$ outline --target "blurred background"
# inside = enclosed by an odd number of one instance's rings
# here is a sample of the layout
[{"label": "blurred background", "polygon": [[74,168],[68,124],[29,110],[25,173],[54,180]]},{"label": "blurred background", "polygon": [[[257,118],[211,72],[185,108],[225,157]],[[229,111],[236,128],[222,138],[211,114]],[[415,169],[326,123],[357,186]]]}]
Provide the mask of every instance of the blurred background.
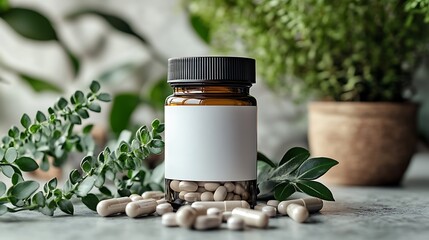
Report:
[{"label": "blurred background", "polygon": [[[258,101],[258,136],[259,150],[274,158],[279,159],[287,148],[294,146],[307,146],[307,137],[306,102],[314,97],[313,93],[300,95],[301,90],[288,81],[273,80],[276,76],[275,64],[282,59],[272,57],[272,62],[265,56],[272,51],[282,51],[281,47],[270,41],[270,35],[265,38],[255,38],[255,45],[273,44],[263,52],[260,48],[247,52],[239,40],[222,41],[222,32],[215,37],[215,27],[218,34],[222,26],[229,26],[229,21],[235,16],[245,16],[246,6],[231,6],[231,12],[226,11],[229,1],[220,1],[226,16],[223,23],[215,4],[205,4],[201,1],[190,1],[167,0],[160,1],[138,0],[84,0],[64,1],[0,0],[1,15],[0,22],[0,134],[5,135],[10,126],[18,123],[23,113],[34,116],[37,110],[47,110],[59,96],[67,96],[79,89],[86,89],[92,80],[100,80],[103,90],[113,94],[113,103],[105,104],[101,114],[93,114],[90,121],[95,122],[102,135],[114,138],[125,128],[135,129],[140,125],[150,123],[154,117],[163,119],[163,104],[165,97],[172,92],[166,82],[167,59],[172,57],[220,54],[224,53],[250,56],[256,58],[264,73],[264,77],[259,77],[256,85],[252,87],[251,91]],[[427,83],[428,71],[424,60],[417,67],[413,68],[413,90],[411,98],[424,105],[429,87]],[[420,135],[425,137],[428,112],[424,106],[420,112]],[[282,1],[263,1],[266,5],[264,11],[273,12],[270,8]],[[273,81],[281,82],[282,89],[288,88],[294,91],[276,91],[277,86]],[[218,18],[212,22],[208,20],[214,13]],[[212,7],[204,17],[204,7]],[[286,10],[279,7],[275,13],[280,14]],[[262,11],[258,14],[271,17]],[[352,89],[358,85],[350,85],[346,86]],[[270,29],[270,25],[266,25],[265,29]],[[232,33],[228,38],[235,38]],[[262,34],[256,31],[252,34]]]}]

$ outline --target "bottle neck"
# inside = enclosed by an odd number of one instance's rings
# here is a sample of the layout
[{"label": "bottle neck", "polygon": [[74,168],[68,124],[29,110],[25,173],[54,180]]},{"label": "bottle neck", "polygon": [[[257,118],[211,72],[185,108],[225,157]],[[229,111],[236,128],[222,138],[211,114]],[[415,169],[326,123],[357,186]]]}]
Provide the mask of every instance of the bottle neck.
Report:
[{"label": "bottle neck", "polygon": [[174,86],[173,89],[175,95],[179,95],[198,94],[234,94],[247,95],[249,94],[250,86],[218,86],[220,85],[212,86],[196,86],[193,85],[189,86]]}]

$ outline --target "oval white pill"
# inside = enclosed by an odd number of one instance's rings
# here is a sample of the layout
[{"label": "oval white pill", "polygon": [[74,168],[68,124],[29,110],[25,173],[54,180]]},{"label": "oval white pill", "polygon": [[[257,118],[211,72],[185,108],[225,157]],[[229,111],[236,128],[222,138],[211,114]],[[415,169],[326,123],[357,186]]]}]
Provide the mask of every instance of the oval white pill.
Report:
[{"label": "oval white pill", "polygon": [[232,230],[236,230],[236,231],[245,229],[244,228],[244,221],[243,219],[239,217],[231,216],[227,221],[227,225],[228,229]]},{"label": "oval white pill", "polygon": [[195,229],[200,230],[207,230],[212,229],[219,228],[222,222],[221,218],[217,217],[219,216],[205,215],[207,216],[198,216],[195,221],[194,226]]},{"label": "oval white pill", "polygon": [[262,207],[261,211],[267,215],[269,217],[275,217],[277,212],[276,208],[275,208],[271,206],[266,206]]},{"label": "oval white pill", "polygon": [[171,213],[166,213],[163,215],[162,216],[162,224],[165,226],[171,227],[175,227],[178,226],[176,220],[176,213],[170,212]]},{"label": "oval white pill", "polygon": [[156,206],[156,212],[157,214],[162,216],[163,215],[166,213],[173,212],[173,208],[171,204],[169,203],[163,203]]},{"label": "oval white pill", "polygon": [[194,182],[184,181],[182,181],[179,183],[179,187],[181,191],[195,192],[198,188],[198,184]]},{"label": "oval white pill", "polygon": [[223,186],[219,186],[214,193],[214,201],[221,201],[225,200],[225,199],[227,195],[227,191],[225,187]]}]

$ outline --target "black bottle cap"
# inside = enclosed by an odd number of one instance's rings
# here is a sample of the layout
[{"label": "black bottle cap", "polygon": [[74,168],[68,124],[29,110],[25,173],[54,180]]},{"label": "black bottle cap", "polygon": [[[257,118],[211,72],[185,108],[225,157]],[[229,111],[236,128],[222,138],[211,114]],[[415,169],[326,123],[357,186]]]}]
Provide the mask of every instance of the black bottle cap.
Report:
[{"label": "black bottle cap", "polygon": [[225,84],[252,85],[255,81],[256,70],[255,69],[255,60],[251,58],[226,56],[200,56],[198,57],[190,57],[172,58],[168,60],[168,78],[167,82],[172,85],[191,84],[208,84],[212,83],[217,84]]}]

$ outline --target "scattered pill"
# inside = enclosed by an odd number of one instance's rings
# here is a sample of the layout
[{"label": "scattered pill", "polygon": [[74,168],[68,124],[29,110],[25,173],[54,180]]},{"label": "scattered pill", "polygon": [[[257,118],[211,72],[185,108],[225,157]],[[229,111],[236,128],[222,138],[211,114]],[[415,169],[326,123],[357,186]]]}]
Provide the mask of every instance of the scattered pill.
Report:
[{"label": "scattered pill", "polygon": [[232,217],[232,212],[230,211],[224,211],[226,212],[222,212],[222,220],[223,222],[227,222],[230,217]]},{"label": "scattered pill", "polygon": [[206,209],[214,207],[219,209],[222,211],[232,211],[233,209],[238,207],[243,208],[250,208],[250,206],[246,201],[240,200],[242,201],[217,201],[219,202],[213,201],[205,201],[195,202],[191,205],[194,207],[195,206],[202,206],[206,208]]},{"label": "scattered pill", "polygon": [[231,183],[232,182],[228,182],[224,184],[224,186],[227,190],[227,192],[233,192],[235,189],[235,184]]},{"label": "scattered pill", "polygon": [[182,181],[179,184],[179,189],[182,191],[194,192],[195,191],[198,189],[198,184],[194,182]]},{"label": "scattered pill", "polygon": [[269,217],[264,213],[260,211],[244,208],[235,208],[232,212],[232,216],[234,216],[241,217],[244,221],[246,225],[259,228],[266,228],[268,225],[269,221]]},{"label": "scattered pill", "polygon": [[161,199],[165,197],[165,194],[163,192],[159,191],[147,191],[142,194],[143,199],[153,199],[157,200]]},{"label": "scattered pill", "polygon": [[260,203],[254,206],[254,210],[262,211],[262,208],[266,206],[267,206],[267,205],[263,203]]},{"label": "scattered pill", "polygon": [[267,205],[270,206],[277,208],[280,202],[281,201],[275,200],[269,200],[268,202],[267,200]]},{"label": "scattered pill", "polygon": [[323,207],[323,201],[321,199],[317,198],[305,198],[303,199],[305,206],[309,212],[310,213],[314,213],[320,211]]},{"label": "scattered pill", "polygon": [[132,194],[128,197],[133,201],[143,200],[143,197],[140,195],[136,194]]},{"label": "scattered pill", "polygon": [[196,217],[196,210],[194,209],[190,206],[184,206],[180,208],[179,209],[176,214],[176,221],[179,226],[187,228],[191,228],[193,225],[195,221]]},{"label": "scattered pill", "polygon": [[287,215],[287,206],[291,204],[298,204],[304,206],[304,203],[302,199],[295,199],[293,200],[289,200],[280,202],[278,206],[278,212],[283,215]]},{"label": "scattered pill", "polygon": [[227,221],[227,225],[228,229],[237,231],[239,230],[243,230],[244,228],[244,220],[242,218],[234,216],[231,216]]},{"label": "scattered pill", "polygon": [[168,201],[167,200],[163,198],[163,199],[156,200],[156,203],[159,205],[164,203],[168,203]]},{"label": "scattered pill", "polygon": [[146,200],[141,200],[133,202],[128,203],[126,206],[125,211],[127,215],[128,216],[133,218],[154,213],[156,210],[157,204],[155,200],[151,199],[144,199]]},{"label": "scattered pill", "polygon": [[132,201],[129,197],[123,197],[119,198],[116,198],[104,200],[100,201],[97,205],[97,213],[101,216],[106,217],[104,216],[109,216],[114,214],[123,213],[125,212],[126,205]]},{"label": "scattered pill", "polygon": [[214,197],[213,193],[211,192],[203,192],[200,197],[201,201],[212,201],[214,200],[213,196]]},{"label": "scattered pill", "polygon": [[208,208],[207,211],[207,215],[221,216],[222,212],[220,209],[216,208]]},{"label": "scattered pill", "polygon": [[193,206],[192,208],[196,211],[196,215],[199,216],[203,215],[207,215],[207,208],[203,206]]},{"label": "scattered pill", "polygon": [[162,224],[165,226],[171,227],[175,227],[178,226],[176,220],[176,213],[170,212],[168,213],[164,213],[166,214],[162,215]]},{"label": "scattered pill", "polygon": [[195,202],[200,200],[201,193],[195,192],[189,192],[184,195],[184,199],[189,202]]},{"label": "scattered pill", "polygon": [[306,207],[305,207],[301,205],[292,203],[287,206],[287,210],[288,216],[294,220],[295,221],[301,223],[305,221],[309,216],[309,212]]},{"label": "scattered pill", "polygon": [[156,212],[157,214],[162,216],[163,215],[166,213],[173,212],[173,208],[171,204],[169,203],[163,203],[156,206]]},{"label": "scattered pill", "polygon": [[219,186],[214,193],[214,201],[221,201],[225,200],[225,199],[227,195],[227,191],[225,187],[223,186]]},{"label": "scattered pill", "polygon": [[178,192],[180,192],[181,191],[179,187],[179,185],[180,181],[174,180],[170,182],[170,187],[173,191]]},{"label": "scattered pill", "polygon": [[210,215],[207,215],[203,216],[198,216],[195,221],[194,226],[195,229],[200,230],[206,230],[219,228],[222,222],[222,220],[217,216]]},{"label": "scattered pill", "polygon": [[217,190],[217,188],[221,185],[218,183],[205,183],[204,187],[207,191],[211,191],[213,192]]},{"label": "scattered pill", "polygon": [[271,218],[271,217],[275,217],[277,213],[277,212],[276,208],[275,208],[271,206],[265,206],[263,207],[262,207],[261,211],[267,215],[267,216]]}]

